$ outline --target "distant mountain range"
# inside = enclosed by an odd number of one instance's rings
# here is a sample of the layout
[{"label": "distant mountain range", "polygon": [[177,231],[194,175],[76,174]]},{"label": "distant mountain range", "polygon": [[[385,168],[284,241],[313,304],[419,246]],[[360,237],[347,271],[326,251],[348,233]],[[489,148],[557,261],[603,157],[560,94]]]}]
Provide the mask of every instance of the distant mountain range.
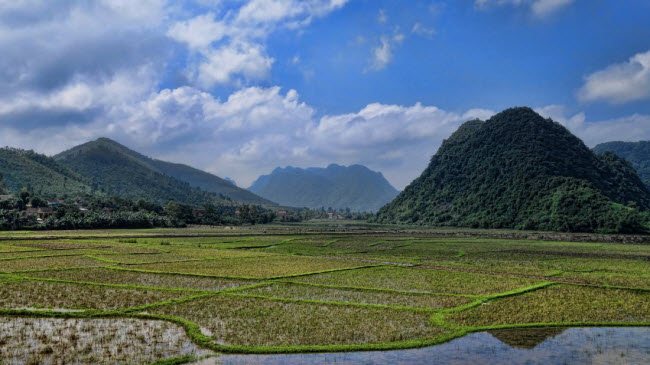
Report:
[{"label": "distant mountain range", "polygon": [[512,228],[557,231],[607,232],[637,232],[646,230],[644,214],[650,207],[650,194],[630,163],[612,153],[597,155],[559,123],[542,117],[529,108],[514,108],[503,111],[486,121],[474,120],[465,123],[443,143],[421,176],[416,179],[394,200],[379,211],[375,220],[382,223],[396,223],[493,228]]},{"label": "distant mountain range", "polygon": [[343,166],[332,164],[325,168],[297,168],[293,167],[277,168],[270,174],[261,176],[249,187],[250,191],[282,205],[297,207],[306,207],[314,209],[324,208],[343,209],[348,208],[352,211],[376,211],[391,200],[399,193],[383,176],[380,172],[375,172],[361,165]]},{"label": "distant mountain range", "polygon": [[628,142],[620,142],[610,142],[599,144],[594,148],[594,152],[598,153],[611,152],[629,161],[637,171],[640,177],[644,182],[646,186],[650,189],[650,141]]},{"label": "distant mountain range", "polygon": [[134,198],[143,198],[163,204],[170,200],[198,205],[214,197],[222,199],[228,198],[240,202],[273,205],[273,203],[235,186],[231,183],[216,176],[189,166],[152,159],[107,138],[99,139],[77,146],[54,156],[53,159],[60,165],[84,178],[93,190],[98,190],[110,195],[116,195]]}]

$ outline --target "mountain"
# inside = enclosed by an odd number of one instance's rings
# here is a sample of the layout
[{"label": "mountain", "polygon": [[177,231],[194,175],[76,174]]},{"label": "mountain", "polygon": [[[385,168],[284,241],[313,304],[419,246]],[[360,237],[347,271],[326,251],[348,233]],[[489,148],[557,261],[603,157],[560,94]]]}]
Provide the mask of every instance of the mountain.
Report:
[{"label": "mountain", "polygon": [[640,141],[638,142],[610,142],[599,144],[594,148],[594,152],[601,154],[607,152],[612,152],[630,162],[637,171],[640,177],[644,182],[646,186],[650,189],[650,141]]},{"label": "mountain", "polygon": [[153,159],[149,159],[149,163],[159,171],[167,175],[188,183],[193,187],[199,188],[204,191],[223,195],[240,202],[247,203],[267,205],[274,205],[276,204],[249,191],[238,187],[232,182],[198,169],[183,164],[173,163]]},{"label": "mountain", "polygon": [[164,205],[170,200],[196,205],[200,205],[207,201],[216,198],[226,198],[263,204],[268,202],[213,175],[185,165],[166,162],[149,158],[107,138],[99,139],[80,145],[56,155],[54,159],[87,179],[92,187],[112,195],[117,195],[135,198],[144,198]]},{"label": "mountain", "polygon": [[53,159],[47,156],[31,151],[6,147],[8,148],[0,148],[0,172],[5,188],[13,193],[17,193],[24,187],[31,188],[35,193],[46,198],[54,198],[81,193],[90,192],[90,188],[83,180],[81,176],[67,167],[58,163]]},{"label": "mountain", "polygon": [[643,214],[633,206],[646,211],[650,206],[650,194],[630,164],[612,153],[597,155],[559,123],[543,118],[531,109],[523,107],[505,110],[486,121],[474,120],[465,123],[443,143],[420,177],[416,179],[394,200],[377,212],[376,221],[383,223],[404,223],[429,225],[595,232],[634,232],[644,230]]},{"label": "mountain", "polygon": [[321,207],[339,209],[349,208],[353,211],[375,211],[395,197],[398,192],[383,176],[380,172],[375,172],[361,165],[352,165],[348,167],[332,164],[325,168],[297,168],[293,167],[277,168],[270,174],[261,176],[249,187],[250,191],[282,205],[317,209]]}]

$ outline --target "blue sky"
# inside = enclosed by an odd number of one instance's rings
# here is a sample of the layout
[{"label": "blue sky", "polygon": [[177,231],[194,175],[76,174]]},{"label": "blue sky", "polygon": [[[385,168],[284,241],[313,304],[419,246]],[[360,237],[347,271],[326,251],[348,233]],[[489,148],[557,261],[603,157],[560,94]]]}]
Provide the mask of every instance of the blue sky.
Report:
[{"label": "blue sky", "polygon": [[319,166],[360,163],[381,172],[400,190],[421,172],[442,141],[465,121],[474,118],[485,119],[506,107],[526,105],[562,123],[591,146],[608,140],[650,140],[650,2],[643,0],[407,0],[201,0],[181,2],[160,0],[37,1],[23,0],[0,4],[0,118],[0,143],[51,154],[98,137],[107,136],[152,156],[185,163],[234,179],[243,186],[278,166]]}]

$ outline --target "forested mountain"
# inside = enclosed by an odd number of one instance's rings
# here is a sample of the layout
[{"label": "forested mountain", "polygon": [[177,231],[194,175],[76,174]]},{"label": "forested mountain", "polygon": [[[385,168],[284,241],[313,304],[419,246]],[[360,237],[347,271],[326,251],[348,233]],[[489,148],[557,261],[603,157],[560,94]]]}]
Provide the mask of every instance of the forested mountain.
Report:
[{"label": "forested mountain", "polygon": [[148,158],[109,139],[102,138],[86,143],[63,152],[53,157],[56,161],[74,171],[85,178],[94,190],[110,195],[114,195],[132,198],[142,198],[160,204],[165,204],[170,200],[193,205],[201,205],[205,202],[223,197],[215,196],[191,187],[190,184],[164,174],[153,166]]},{"label": "forested mountain", "polygon": [[440,147],[421,176],[416,179],[394,200],[379,211],[375,220],[384,223],[406,223],[432,225],[594,232],[634,232],[644,230],[645,211],[650,207],[650,194],[630,164],[612,153],[597,156],[579,139],[558,123],[542,117],[529,108],[514,108],[503,111],[486,121],[475,120],[465,123]]},{"label": "forested mountain", "polygon": [[637,171],[640,177],[648,188],[650,189],[650,141],[641,141],[637,142],[608,142],[597,145],[594,149],[595,152],[601,154],[607,152],[612,152],[630,162]]},{"label": "forested mountain", "polygon": [[250,186],[249,190],[259,195],[282,205],[317,209],[323,207],[339,210],[348,208],[353,211],[376,211],[382,206],[393,199],[397,195],[398,191],[390,185],[380,172],[374,172],[361,165],[352,165],[348,167],[332,164],[325,168],[309,168],[305,169],[292,167],[276,168],[271,174],[261,176]]},{"label": "forested mountain", "polygon": [[24,186],[42,197],[54,198],[90,192],[90,187],[84,182],[82,177],[67,167],[60,164],[50,157],[27,150],[6,147],[0,149],[0,171],[4,185],[9,192],[18,193]]}]

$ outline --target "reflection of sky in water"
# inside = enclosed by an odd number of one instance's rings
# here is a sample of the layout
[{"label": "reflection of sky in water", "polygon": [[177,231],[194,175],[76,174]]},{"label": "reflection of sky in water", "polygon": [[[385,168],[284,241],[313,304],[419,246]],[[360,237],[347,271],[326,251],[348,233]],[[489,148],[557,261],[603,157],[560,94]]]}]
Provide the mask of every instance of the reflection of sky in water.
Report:
[{"label": "reflection of sky in water", "polygon": [[[471,334],[444,344],[418,349],[393,351],[313,354],[276,355],[222,355],[202,361],[200,365],[227,364],[262,364],[266,365],[285,364],[432,364],[616,364],[650,364],[650,328],[570,328],[559,334],[552,334],[532,349],[517,348],[506,344],[487,332]],[[515,331],[510,338],[517,336]]]}]

